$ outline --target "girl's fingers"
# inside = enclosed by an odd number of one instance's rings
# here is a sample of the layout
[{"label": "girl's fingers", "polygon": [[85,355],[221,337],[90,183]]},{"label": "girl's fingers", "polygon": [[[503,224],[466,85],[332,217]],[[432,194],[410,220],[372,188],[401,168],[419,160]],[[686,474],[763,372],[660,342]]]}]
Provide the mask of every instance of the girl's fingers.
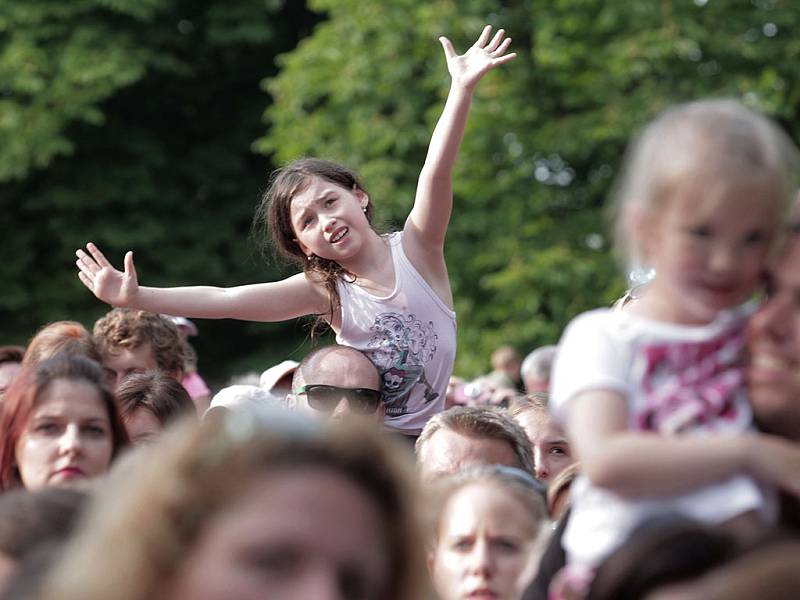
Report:
[{"label": "girl's fingers", "polygon": [[495,34],[488,46],[486,46],[485,50],[490,53],[494,52],[498,47],[505,33],[505,29],[499,29]]},{"label": "girl's fingers", "polygon": [[87,250],[88,248],[90,254],[101,267],[112,267],[112,266],[100,250],[93,243],[89,242],[87,245]]},{"label": "girl's fingers", "polygon": [[93,280],[87,276],[84,272],[80,271],[79,270],[78,275],[78,276],[82,283],[89,289],[93,291]]},{"label": "girl's fingers", "polygon": [[512,60],[518,55],[516,53],[512,53],[501,57],[493,59],[493,65],[495,66],[503,64]]},{"label": "girl's fingers", "polygon": [[128,251],[124,258],[124,272],[126,277],[132,277],[135,272],[133,260],[133,251]]},{"label": "girl's fingers", "polygon": [[78,250],[76,253],[78,259],[76,263],[81,270],[89,274],[93,274],[99,270],[99,267],[95,261],[81,250]]},{"label": "girl's fingers", "polygon": [[483,48],[489,40],[492,28],[492,25],[486,25],[483,30],[477,41],[476,40],[475,46]]},{"label": "girl's fingers", "polygon": [[444,51],[446,59],[449,60],[456,55],[454,48],[452,44],[448,38],[443,36],[439,38],[439,39]]},{"label": "girl's fingers", "polygon": [[511,41],[511,38],[505,38],[500,46],[490,53],[494,57],[501,57],[506,51],[510,45]]}]

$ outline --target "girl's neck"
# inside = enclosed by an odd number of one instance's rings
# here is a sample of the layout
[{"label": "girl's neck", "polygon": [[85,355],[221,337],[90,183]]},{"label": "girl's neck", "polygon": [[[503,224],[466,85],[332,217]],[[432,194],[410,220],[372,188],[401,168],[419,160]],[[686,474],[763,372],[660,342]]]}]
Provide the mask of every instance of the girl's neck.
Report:
[{"label": "girl's neck", "polygon": [[367,236],[365,243],[357,254],[347,261],[341,261],[341,266],[356,277],[356,283],[371,292],[383,295],[390,293],[394,289],[395,281],[394,267],[388,240],[373,231],[371,235]]}]

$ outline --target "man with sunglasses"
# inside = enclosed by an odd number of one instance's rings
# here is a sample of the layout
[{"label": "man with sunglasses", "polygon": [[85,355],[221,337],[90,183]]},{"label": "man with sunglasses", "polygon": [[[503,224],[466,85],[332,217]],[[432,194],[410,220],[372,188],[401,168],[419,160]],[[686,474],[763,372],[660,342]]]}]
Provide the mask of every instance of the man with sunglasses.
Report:
[{"label": "man with sunglasses", "polygon": [[381,377],[376,367],[362,352],[351,347],[336,344],[320,348],[312,352],[303,359],[295,371],[292,383],[292,391],[287,397],[287,406],[320,418],[336,420],[353,416],[365,418],[378,424],[382,423],[385,409],[381,393]]}]

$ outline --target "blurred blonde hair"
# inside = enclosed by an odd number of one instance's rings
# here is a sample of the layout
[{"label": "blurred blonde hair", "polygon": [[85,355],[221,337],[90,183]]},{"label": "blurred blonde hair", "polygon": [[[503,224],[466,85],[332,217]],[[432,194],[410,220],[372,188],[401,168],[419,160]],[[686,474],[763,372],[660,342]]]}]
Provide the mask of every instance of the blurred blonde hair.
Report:
[{"label": "blurred blonde hair", "polygon": [[64,600],[143,600],[157,596],[159,589],[178,568],[202,530],[215,514],[240,496],[257,476],[287,467],[295,471],[309,466],[329,468],[350,480],[369,496],[382,516],[391,568],[386,599],[429,598],[422,539],[418,519],[413,467],[408,453],[375,431],[350,425],[325,429],[278,411],[269,414],[270,424],[251,413],[228,413],[224,417],[204,420],[199,426],[186,422],[166,433],[160,442],[126,458],[121,468],[115,471],[87,511],[87,519],[46,581],[41,598]]},{"label": "blurred blonde hair", "polygon": [[636,208],[645,213],[664,206],[673,195],[677,184],[683,180],[701,180],[711,186],[722,184],[734,185],[755,180],[763,180],[775,185],[781,202],[780,213],[785,214],[795,193],[798,152],[796,146],[774,121],[763,115],[747,108],[735,100],[703,100],[673,106],[665,110],[652,121],[630,145],[627,151],[623,170],[615,188],[612,214],[618,256],[631,269],[645,266],[646,259],[632,234],[631,209]]}]

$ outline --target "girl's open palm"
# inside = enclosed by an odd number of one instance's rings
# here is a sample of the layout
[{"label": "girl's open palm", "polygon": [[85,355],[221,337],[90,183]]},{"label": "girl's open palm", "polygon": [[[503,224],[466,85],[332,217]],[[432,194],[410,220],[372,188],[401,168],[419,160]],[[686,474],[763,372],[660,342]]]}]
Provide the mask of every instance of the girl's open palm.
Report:
[{"label": "girl's open palm", "polygon": [[88,254],[81,249],[76,251],[77,259],[76,263],[79,270],[78,276],[82,283],[93,292],[96,297],[105,302],[114,306],[126,306],[138,291],[138,283],[133,261],[133,255],[130,251],[126,253],[124,261],[124,273],[114,268],[99,249],[93,243],[87,243]]},{"label": "girl's open palm", "polygon": [[483,30],[477,41],[462,55],[457,55],[449,39],[441,36],[439,40],[444,50],[449,72],[453,81],[469,89],[473,88],[486,72],[515,58],[517,53],[505,54],[511,42],[511,38],[506,37],[503,29],[498,30],[490,40],[492,25],[487,25]]}]

